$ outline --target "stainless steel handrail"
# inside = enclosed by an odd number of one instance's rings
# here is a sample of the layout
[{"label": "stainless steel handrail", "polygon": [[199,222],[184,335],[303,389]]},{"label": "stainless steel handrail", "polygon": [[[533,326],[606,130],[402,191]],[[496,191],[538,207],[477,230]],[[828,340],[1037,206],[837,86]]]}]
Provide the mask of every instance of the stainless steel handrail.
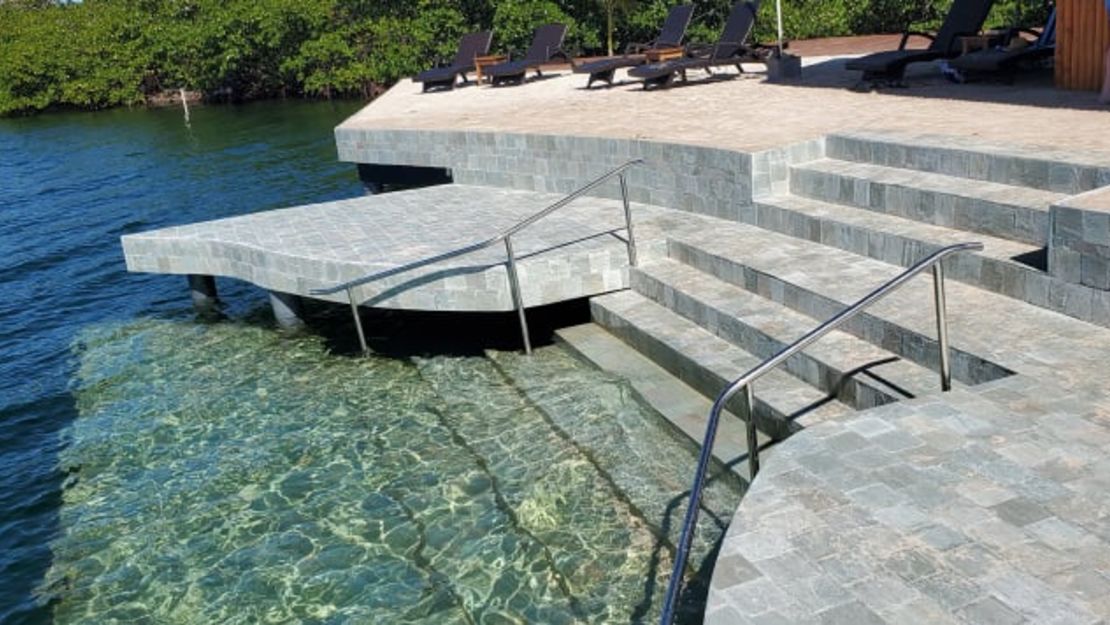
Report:
[{"label": "stainless steel handrail", "polygon": [[903,286],[913,277],[932,267],[938,336],[939,364],[942,392],[951,390],[951,370],[948,340],[942,259],[959,252],[983,250],[983,243],[969,242],[944,247],[923,259],[842,311],[830,318],[802,337],[747,372],[726,387],[715,400],[710,413],[674,563],[674,569],[669,584],[661,619],[661,625],[670,625],[673,620],[697,520],[706,473],[712,457],[712,451],[721,414],[730,398],[743,390],[746,412],[746,435],[748,446],[749,480],[753,480],[759,469],[759,451],[753,409],[753,383],[761,377],[820,339],[881,299]]},{"label": "stainless steel handrail", "polygon": [[545,208],[488,239],[401,266],[364,276],[330,287],[310,290],[313,295],[328,295],[346,291],[354,319],[362,352],[369,351],[358,310],[358,303],[354,300],[353,288],[419,268],[476,252],[502,242],[506,249],[508,275],[514,306],[518,314],[525,351],[531,354],[531,345],[512,241],[513,236],[594,189],[615,176],[619,177],[622,202],[628,236],[626,243],[630,265],[637,266],[637,255],[625,171],[631,167],[643,164],[643,159],[632,159],[612,169]]}]

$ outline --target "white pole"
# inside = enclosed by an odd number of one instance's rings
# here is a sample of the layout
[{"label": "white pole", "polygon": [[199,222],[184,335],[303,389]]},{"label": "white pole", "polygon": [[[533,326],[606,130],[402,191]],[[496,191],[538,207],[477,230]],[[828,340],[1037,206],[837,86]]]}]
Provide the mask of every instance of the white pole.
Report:
[{"label": "white pole", "polygon": [[782,0],[776,0],[777,23],[778,41],[778,55],[781,59],[783,53],[784,39],[784,34],[782,12]]},{"label": "white pole", "polygon": [[185,88],[179,87],[179,92],[184,111],[184,120],[187,127],[190,123],[190,115]]}]

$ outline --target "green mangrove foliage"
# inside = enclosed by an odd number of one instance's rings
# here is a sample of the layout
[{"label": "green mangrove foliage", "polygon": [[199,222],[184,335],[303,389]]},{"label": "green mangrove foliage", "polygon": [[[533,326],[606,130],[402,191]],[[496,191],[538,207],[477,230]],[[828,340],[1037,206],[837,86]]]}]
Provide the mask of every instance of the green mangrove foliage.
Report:
[{"label": "green mangrove foliage", "polygon": [[[673,0],[87,0],[77,3],[42,0],[0,0],[0,115],[28,113],[59,107],[89,109],[142,104],[163,92],[184,89],[212,98],[239,100],[272,97],[369,97],[392,82],[451,56],[459,35],[472,29],[494,28],[494,51],[524,50],[536,25],[556,21],[568,24],[567,50],[571,54],[595,54],[652,39]],[[935,26],[952,0],[784,0],[785,26],[789,38],[897,31],[909,26],[919,29]],[[1047,12],[1044,0],[998,0],[990,25],[1037,24]],[[733,0],[694,0],[697,5],[690,40],[714,41]],[[763,1],[756,35],[762,40],[774,39],[774,2]]]}]

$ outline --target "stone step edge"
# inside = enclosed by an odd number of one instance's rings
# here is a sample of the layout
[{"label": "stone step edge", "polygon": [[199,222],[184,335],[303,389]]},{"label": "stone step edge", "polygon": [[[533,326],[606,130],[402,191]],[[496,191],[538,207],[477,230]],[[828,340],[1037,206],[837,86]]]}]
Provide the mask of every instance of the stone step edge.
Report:
[{"label": "stone step edge", "polygon": [[[760,294],[818,321],[823,321],[853,302],[843,302],[737,260],[730,259],[678,239],[670,238],[668,250],[671,257],[735,286]],[[931,370],[938,370],[935,335],[925,334],[863,310],[854,318],[845,323],[840,329]],[[969,386],[976,386],[984,382],[1012,376],[1015,372],[988,359],[951,346],[953,379]],[[816,317],[797,305],[802,297],[814,300],[822,313]],[[779,291],[777,299],[773,293],[764,294],[746,284],[736,282],[738,275],[741,281],[764,282],[769,291]],[[883,329],[881,336],[869,336],[876,326]],[[971,378],[971,371],[982,372],[983,379]],[[892,341],[889,346],[883,341]]]},{"label": "stone step edge", "polygon": [[[895,379],[888,380],[880,375],[865,375],[829,361],[834,355],[831,348],[823,354],[818,354],[828,343],[819,342],[784,362],[781,369],[826,393],[835,394],[840,401],[860,411],[929,394],[933,389],[917,392],[907,389]],[[668,265],[693,271],[699,271],[677,261],[668,259],[657,261],[634,270],[631,279],[633,290],[653,300],[717,336],[761,358],[769,358],[773,353],[755,353],[750,346],[737,343],[733,337],[721,335],[720,328],[713,329],[683,313],[687,306],[676,303],[673,308],[644,292],[649,285],[656,285],[673,292],[676,296],[713,310],[718,317],[726,317],[758,336],[760,340],[772,346],[774,354],[817,326],[817,322],[781,304],[765,298],[767,305],[781,309],[781,314],[805,318],[805,329],[791,337],[785,338],[723,309],[709,297],[678,287],[660,273],[672,270]],[[837,330],[833,332],[841,342],[858,342],[871,350],[899,360],[908,368],[924,370],[920,365],[899,357],[889,351],[842,331]],[[723,281],[706,273],[704,278],[719,284],[719,288],[733,290],[754,297],[759,295]],[[937,375],[929,371],[931,379]]]},{"label": "stone step edge", "polygon": [[[712,404],[705,396],[595,322],[558,329],[555,333],[557,341],[590,365],[627,381],[637,399],[649,407],[670,425],[676,433],[686,438],[700,449],[704,439],[706,423]],[[745,486],[749,483],[745,422],[727,409],[722,415],[716,440],[712,452],[715,464],[713,473],[726,468],[738,477]],[[773,439],[761,431],[757,433],[762,458],[772,450]]]},{"label": "stone step edge", "polygon": [[[901,267],[906,267],[949,243],[936,243],[863,225],[858,225],[823,216],[813,216],[789,203],[794,198],[804,202],[824,204],[845,211],[872,212],[866,209],[786,195],[764,198],[755,202],[751,210],[741,212],[740,221],[770,231],[849,252]],[[1096,308],[1079,309],[1065,306],[1071,297],[1052,296],[1061,293],[1086,293],[1089,299],[1110,297],[1101,290],[1063,280],[1043,270],[1012,259],[978,252],[966,252],[945,260],[946,277],[968,285],[1104,327],[1110,327],[1110,318],[1096,313]],[[809,222],[836,223],[848,228],[863,230],[893,238],[900,242],[901,252],[885,255],[876,252],[869,239],[866,251],[861,251],[853,246],[823,239],[824,230],[818,227],[823,240],[816,240],[792,227],[782,227],[766,217],[767,210],[804,216]],[[959,231],[953,228],[920,222],[894,215],[875,213],[885,219],[908,221],[928,227]],[[987,241],[989,251],[990,235],[968,232],[966,241]],[[1033,252],[1041,253],[1043,248],[1025,244]],[[878,250],[889,251],[885,245],[879,245]]]},{"label": "stone step edge", "polygon": [[[970,192],[958,186],[947,188],[937,180],[943,178],[957,180],[961,183],[970,181],[942,175],[832,159],[821,159],[807,163],[790,166],[788,192],[796,196],[855,207],[935,225],[972,232],[1038,246],[1047,245],[1050,206],[1064,197],[1057,195],[1030,202]],[[925,178],[918,181],[884,181],[874,173],[837,171],[830,165],[835,163],[895,172],[910,172]],[[923,197],[951,199],[950,207],[912,201],[912,206],[888,202],[888,195],[915,194]],[[828,189],[829,180],[838,181],[835,192]],[[982,181],[981,185],[1007,186]]]},{"label": "stone step edge", "polygon": [[[633,323],[619,311],[612,308],[610,301],[616,298],[634,296],[674,317],[674,325],[688,325],[695,328],[706,340],[720,343],[721,352],[743,351],[646,298],[628,290],[592,298],[590,302],[594,322],[706,397],[712,399],[733,380],[720,374],[711,367],[686,354],[650,330]],[[785,409],[772,403],[774,399],[762,394],[757,384],[753,405],[758,430],[765,432],[774,440],[782,440],[804,427],[799,421],[824,410],[836,410],[829,405],[848,407],[816,389],[812,389],[815,394],[823,394],[825,398],[810,405],[794,409]],[[605,316],[610,316],[619,320],[629,332],[655,344],[667,354],[672,363],[660,362],[631,343],[621,330]],[[727,407],[731,412],[743,418],[745,412],[739,397],[734,397]],[[780,372],[783,380],[790,379],[800,387],[808,385],[784,372]],[[699,385],[692,371],[700,372],[711,381]]]},{"label": "stone step edge", "polygon": [[[1066,194],[1078,194],[1110,184],[1110,153],[1103,155],[1078,154],[1040,147],[997,143],[964,137],[933,134],[908,134],[856,131],[830,133],[825,139],[825,155],[829,158],[942,174],[963,178],[1025,187]],[[910,154],[911,162],[905,160]]]}]

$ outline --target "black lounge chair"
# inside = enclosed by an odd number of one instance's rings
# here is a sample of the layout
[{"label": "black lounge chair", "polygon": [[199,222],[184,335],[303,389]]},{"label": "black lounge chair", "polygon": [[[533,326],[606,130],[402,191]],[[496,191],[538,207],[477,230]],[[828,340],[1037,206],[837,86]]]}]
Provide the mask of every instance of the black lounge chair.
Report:
[{"label": "black lounge chair", "polygon": [[587,89],[596,81],[603,81],[611,86],[617,69],[639,65],[646,63],[648,58],[642,53],[646,51],[680,47],[684,38],[694,10],[693,4],[672,6],[657,38],[649,43],[639,44],[631,44],[627,46],[624,55],[604,58],[574,66],[574,73],[589,73]]},{"label": "black lounge chair", "polygon": [[522,59],[516,60],[511,60],[488,67],[483,69],[483,74],[490,77],[491,81],[494,86],[510,83],[515,84],[522,84],[528,70],[535,70],[538,77],[543,75],[539,67],[557,56],[567,57],[561,47],[568,28],[564,25],[555,23],[542,26],[535,30],[532,42]]},{"label": "black lounge chair", "polygon": [[[1009,46],[977,51],[957,57],[948,63],[951,68],[963,74],[1001,74],[1007,82],[1012,82],[1019,68],[1024,65],[1052,57],[1055,53],[1056,14],[1054,10],[1043,30],[1038,35],[1036,41],[1024,47]],[[1020,30],[1013,35],[1019,37]]]},{"label": "black lounge chair", "polygon": [[[848,70],[863,71],[861,83],[868,83],[871,87],[880,84],[902,85],[906,68],[911,63],[925,62],[952,58],[960,54],[959,37],[978,34],[995,0],[955,0],[939,31],[934,35],[918,32],[904,31],[898,50],[874,53],[850,61],[845,65]],[[925,37],[932,41],[927,49],[904,49],[910,37],[915,35]]]},{"label": "black lounge chair", "polygon": [[451,65],[427,70],[415,76],[413,81],[423,83],[423,92],[435,89],[453,89],[460,76],[465,84],[467,80],[466,73],[475,70],[475,57],[487,55],[493,34],[489,31],[482,31],[465,35],[461,38],[456,55]]},{"label": "black lounge chair", "polygon": [[680,75],[685,82],[688,70],[703,70],[712,75],[712,68],[724,66],[734,66],[742,73],[742,62],[764,61],[766,56],[759,46],[749,46],[747,41],[753,29],[760,4],[759,0],[742,0],[733,6],[718,42],[713,45],[692,45],[687,48],[688,56],[684,58],[643,65],[629,70],[629,75],[643,80],[645,90],[653,86],[665,86],[671,83],[676,75]]}]

